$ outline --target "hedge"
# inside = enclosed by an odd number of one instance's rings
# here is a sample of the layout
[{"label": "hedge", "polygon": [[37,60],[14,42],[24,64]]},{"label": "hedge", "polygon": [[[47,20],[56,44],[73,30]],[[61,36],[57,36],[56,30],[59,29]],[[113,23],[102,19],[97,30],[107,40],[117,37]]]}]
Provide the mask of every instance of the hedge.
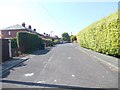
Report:
[{"label": "hedge", "polygon": [[87,48],[91,49],[95,51],[111,55],[118,56],[120,55],[120,37],[119,39],[120,33],[120,19],[118,19],[118,12],[117,12],[113,14],[111,14],[111,15],[100,20],[92,24],[79,32],[77,36],[77,39],[81,46]]},{"label": "hedge", "polygon": [[22,53],[28,53],[33,51],[38,50],[42,48],[43,48],[42,45],[42,38],[41,38],[37,35],[25,32],[18,32],[17,35],[17,43],[19,48],[21,49]]},{"label": "hedge", "polygon": [[60,44],[60,40],[54,40],[54,44]]},{"label": "hedge", "polygon": [[50,39],[44,39],[44,43],[47,45],[45,45],[46,47],[53,46],[53,41]]}]

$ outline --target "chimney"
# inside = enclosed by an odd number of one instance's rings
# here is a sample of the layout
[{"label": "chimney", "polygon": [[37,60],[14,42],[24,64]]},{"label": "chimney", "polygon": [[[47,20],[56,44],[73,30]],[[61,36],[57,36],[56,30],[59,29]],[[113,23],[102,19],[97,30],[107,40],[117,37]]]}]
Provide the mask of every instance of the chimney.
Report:
[{"label": "chimney", "polygon": [[23,21],[22,26],[25,27],[25,23]]},{"label": "chimney", "polygon": [[36,33],[36,29],[32,29],[35,31]]},{"label": "chimney", "polygon": [[30,30],[32,28],[30,24],[28,27]]}]

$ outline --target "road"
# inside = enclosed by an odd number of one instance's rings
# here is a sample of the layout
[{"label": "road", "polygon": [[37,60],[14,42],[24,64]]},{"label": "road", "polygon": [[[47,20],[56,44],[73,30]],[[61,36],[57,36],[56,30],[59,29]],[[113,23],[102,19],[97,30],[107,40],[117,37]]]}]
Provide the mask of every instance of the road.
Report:
[{"label": "road", "polygon": [[99,62],[96,58],[91,55],[87,54],[81,50],[78,46],[78,44],[73,44],[69,43],[67,44],[61,44],[54,47],[50,50],[40,51],[32,55],[30,59],[26,61],[15,67],[9,71],[6,72],[3,76],[2,81],[3,79],[2,87],[5,88],[28,88],[55,87],[66,87],[73,86],[77,87],[96,88],[117,88],[118,86],[118,72],[109,68],[109,67]]}]

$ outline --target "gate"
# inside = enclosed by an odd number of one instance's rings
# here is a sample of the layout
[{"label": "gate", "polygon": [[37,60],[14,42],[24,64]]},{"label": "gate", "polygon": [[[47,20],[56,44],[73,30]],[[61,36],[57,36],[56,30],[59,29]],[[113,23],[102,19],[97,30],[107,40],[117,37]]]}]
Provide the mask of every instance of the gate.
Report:
[{"label": "gate", "polygon": [[9,40],[7,39],[0,39],[0,61],[4,62],[5,61],[9,59],[10,58],[9,55],[10,57],[9,52]]}]

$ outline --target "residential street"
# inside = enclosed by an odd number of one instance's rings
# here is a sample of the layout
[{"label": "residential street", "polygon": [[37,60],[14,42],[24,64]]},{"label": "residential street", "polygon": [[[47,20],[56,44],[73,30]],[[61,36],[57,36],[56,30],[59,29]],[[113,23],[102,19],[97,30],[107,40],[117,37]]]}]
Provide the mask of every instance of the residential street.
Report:
[{"label": "residential street", "polygon": [[[40,51],[35,54],[32,55],[31,58],[3,74],[3,76],[2,81],[3,79],[2,86],[4,88],[37,88],[46,87],[44,88],[51,87],[73,86],[77,87],[96,88],[118,88],[118,71],[115,69],[109,66],[102,63],[98,60],[96,59],[102,58],[100,59],[105,59],[106,57],[110,60],[110,58],[106,56],[97,54],[94,54],[96,52],[87,51],[79,47],[78,44],[67,43],[65,44],[60,44],[54,47],[49,50]],[[116,60],[118,60],[116,58],[112,58],[111,56],[111,59]]]}]

